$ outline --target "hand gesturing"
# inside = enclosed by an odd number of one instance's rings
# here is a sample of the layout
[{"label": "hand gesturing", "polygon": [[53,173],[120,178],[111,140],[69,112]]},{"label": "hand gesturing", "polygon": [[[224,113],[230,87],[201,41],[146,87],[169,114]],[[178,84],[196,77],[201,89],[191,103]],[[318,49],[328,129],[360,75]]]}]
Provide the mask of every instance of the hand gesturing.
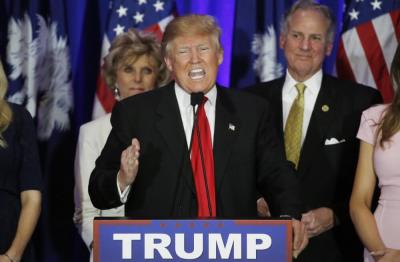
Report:
[{"label": "hand gesturing", "polygon": [[133,183],[137,175],[139,166],[140,146],[139,141],[135,138],[133,138],[130,146],[125,149],[121,154],[120,167],[118,178],[118,181],[122,192],[127,186]]}]

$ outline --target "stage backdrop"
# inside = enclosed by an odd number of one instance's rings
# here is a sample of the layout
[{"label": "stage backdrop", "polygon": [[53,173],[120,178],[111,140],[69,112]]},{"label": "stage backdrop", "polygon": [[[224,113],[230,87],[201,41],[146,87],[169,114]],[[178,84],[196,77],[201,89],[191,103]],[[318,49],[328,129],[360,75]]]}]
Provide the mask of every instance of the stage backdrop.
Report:
[{"label": "stage backdrop", "polygon": [[[280,76],[286,71],[282,51],[278,49],[279,27],[282,14],[294,1],[290,0],[204,0],[200,1],[180,0],[173,1],[157,0],[1,0],[0,5],[0,54],[10,81],[9,100],[24,104],[35,118],[45,184],[42,216],[34,240],[37,247],[39,261],[85,261],[88,253],[72,223],[73,205],[73,164],[75,145],[80,125],[91,120],[104,39],[110,29],[109,20],[119,9],[122,15],[125,8],[135,5],[142,6],[137,10],[127,10],[127,13],[143,13],[142,7],[161,9],[174,4],[175,15],[194,13],[214,15],[222,27],[223,34],[224,60],[218,76],[218,83],[233,88],[239,88]],[[390,100],[392,93],[387,77],[391,60],[400,37],[399,0],[350,1],[340,0],[320,0],[331,8],[338,21],[334,52],[324,63],[325,71],[368,84],[381,90],[386,101]]]}]

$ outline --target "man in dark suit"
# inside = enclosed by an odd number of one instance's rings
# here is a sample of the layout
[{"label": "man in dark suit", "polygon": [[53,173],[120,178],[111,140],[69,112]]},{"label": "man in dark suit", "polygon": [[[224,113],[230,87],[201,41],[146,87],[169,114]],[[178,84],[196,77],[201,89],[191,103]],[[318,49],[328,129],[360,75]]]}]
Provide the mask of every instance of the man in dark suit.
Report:
[{"label": "man in dark suit", "polygon": [[[207,16],[191,15],[176,18],[166,27],[162,43],[162,50],[166,64],[174,76],[175,82],[155,91],[125,99],[116,105],[111,117],[112,131],[91,176],[89,184],[89,193],[94,206],[101,209],[108,209],[125,203],[126,216],[138,218],[171,218],[210,217],[243,218],[256,217],[257,212],[256,203],[257,190],[277,206],[275,216],[288,215],[294,217],[301,214],[301,203],[296,180],[273,131],[269,107],[264,100],[253,95],[240,93],[221,88],[215,85],[218,68],[222,62],[223,52],[220,42],[220,30],[213,18]],[[307,245],[304,224],[293,218],[294,240],[294,257]],[[198,157],[199,152],[194,150],[198,145],[202,148],[200,166],[208,172],[202,177],[197,176],[197,166],[193,163]],[[203,92],[208,99],[204,99],[196,106],[191,106],[192,93]],[[200,125],[204,125],[199,133],[195,132]],[[199,112],[194,116],[195,107]],[[194,121],[196,127],[192,129]]]},{"label": "man in dark suit", "polygon": [[269,100],[274,112],[274,126],[277,128],[288,159],[297,170],[295,176],[301,184],[302,192],[308,209],[302,216],[302,221],[305,223],[310,240],[309,246],[300,256],[298,261],[360,261],[362,257],[362,247],[351,224],[348,209],[348,203],[356,166],[359,143],[356,136],[362,111],[373,104],[381,101],[379,93],[371,88],[342,80],[323,74],[321,67],[325,56],[331,54],[335,29],[334,21],[328,8],[312,1],[297,1],[285,16],[280,37],[280,45],[284,50],[288,68],[285,77],[257,85],[249,90]]}]

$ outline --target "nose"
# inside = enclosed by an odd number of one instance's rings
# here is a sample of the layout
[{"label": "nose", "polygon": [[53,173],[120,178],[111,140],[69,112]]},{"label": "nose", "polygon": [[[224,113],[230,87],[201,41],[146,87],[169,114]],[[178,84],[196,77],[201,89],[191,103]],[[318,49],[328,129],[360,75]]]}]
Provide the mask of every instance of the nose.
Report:
[{"label": "nose", "polygon": [[304,38],[300,43],[300,48],[303,50],[309,50],[310,48],[310,40],[306,38]]},{"label": "nose", "polygon": [[200,60],[198,51],[195,49],[193,51],[192,49],[191,56],[191,60],[190,58],[191,63],[195,64],[196,63],[200,62],[198,61]]},{"label": "nose", "polygon": [[138,83],[140,83],[142,80],[142,73],[140,72],[136,72],[134,75],[134,81]]}]

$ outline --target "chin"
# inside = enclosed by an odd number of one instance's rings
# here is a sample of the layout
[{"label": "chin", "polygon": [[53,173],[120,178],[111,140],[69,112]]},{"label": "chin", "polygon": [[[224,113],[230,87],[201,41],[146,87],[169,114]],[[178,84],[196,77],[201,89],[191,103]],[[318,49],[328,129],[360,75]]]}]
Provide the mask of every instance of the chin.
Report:
[{"label": "chin", "polygon": [[129,95],[130,96],[132,96],[142,93],[142,91],[132,91],[134,92],[130,92]]},{"label": "chin", "polygon": [[203,85],[193,88],[193,92],[201,92],[206,93],[208,92],[210,88],[205,88],[204,86],[206,85]]}]

